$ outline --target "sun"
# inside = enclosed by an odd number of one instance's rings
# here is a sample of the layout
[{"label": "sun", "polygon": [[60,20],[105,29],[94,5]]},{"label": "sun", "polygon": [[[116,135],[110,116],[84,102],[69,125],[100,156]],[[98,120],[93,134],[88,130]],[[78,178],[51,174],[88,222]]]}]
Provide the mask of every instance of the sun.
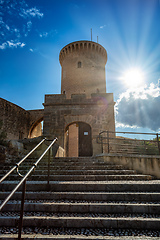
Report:
[{"label": "sun", "polygon": [[127,86],[130,88],[135,88],[139,87],[143,85],[144,77],[143,71],[137,68],[132,68],[130,69],[125,72],[124,73],[122,77],[122,78]]}]

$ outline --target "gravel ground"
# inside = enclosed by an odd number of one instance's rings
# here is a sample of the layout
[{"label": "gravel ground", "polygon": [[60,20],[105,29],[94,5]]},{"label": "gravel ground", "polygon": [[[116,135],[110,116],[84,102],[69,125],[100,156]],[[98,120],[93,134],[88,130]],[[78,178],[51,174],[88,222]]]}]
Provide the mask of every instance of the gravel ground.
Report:
[{"label": "gravel ground", "polygon": [[[28,216],[47,217],[78,217],[99,218],[153,218],[160,219],[160,215],[158,214],[151,214],[141,213],[137,214],[123,213],[124,214],[119,213],[115,214],[113,213],[109,214],[109,213],[104,214],[98,213],[59,213],[35,212],[24,212],[24,216]],[[20,213],[18,212],[2,212],[0,215],[2,217],[15,217],[19,216]]]},{"label": "gravel ground", "polygon": [[[160,201],[151,201],[153,202],[149,201],[148,202],[144,201],[95,201],[81,200],[61,199],[59,200],[25,200],[25,203],[83,203],[90,204],[95,203],[99,204],[103,203],[108,204],[128,204],[126,205],[131,204],[160,204]],[[21,204],[21,200],[11,200],[7,203],[20,204]],[[4,201],[0,201],[0,205],[2,202]]]},{"label": "gravel ground", "polygon": [[[160,184],[160,180],[146,180],[142,181],[140,180],[136,181],[132,180],[124,180],[118,181],[120,180],[113,180],[115,181],[109,180],[111,181],[50,181],[50,184],[60,183],[63,184],[120,184],[118,185],[127,184],[148,184],[146,185],[155,184]],[[40,184],[47,184],[47,181],[29,181],[28,179],[27,184],[35,184],[33,185]],[[16,184],[20,181],[3,181],[3,184]]]},{"label": "gravel ground", "polygon": [[[33,228],[27,227],[29,228],[23,228],[22,233],[25,234],[33,234],[37,233],[45,235],[71,235],[98,236],[116,236],[114,237],[121,236],[136,236],[143,237],[141,236],[155,237],[159,237],[160,235],[160,231],[142,230],[121,229],[109,229],[103,228],[105,229],[94,228],[96,229],[76,228],[39,228],[37,227]],[[13,228],[3,227],[4,228],[0,228],[0,234],[16,234],[18,233],[18,229],[17,228]]]}]

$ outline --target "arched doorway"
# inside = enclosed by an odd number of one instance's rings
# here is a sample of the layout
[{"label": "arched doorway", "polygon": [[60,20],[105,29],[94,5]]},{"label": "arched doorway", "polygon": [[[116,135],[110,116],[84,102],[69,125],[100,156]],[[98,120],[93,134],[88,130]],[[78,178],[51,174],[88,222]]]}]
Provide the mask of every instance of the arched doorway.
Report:
[{"label": "arched doorway", "polygon": [[87,123],[80,122],[79,125],[79,156],[92,156],[92,138],[91,129],[90,125],[86,124]]},{"label": "arched doorway", "polygon": [[92,156],[92,135],[91,126],[88,124],[84,122],[76,122],[72,123],[66,127],[65,136],[65,144],[66,156],[71,157],[77,157],[88,156]]},{"label": "arched doorway", "polygon": [[27,137],[32,138],[33,138],[41,136],[43,133],[43,118],[41,118],[35,122],[32,126],[29,132],[29,136]]}]

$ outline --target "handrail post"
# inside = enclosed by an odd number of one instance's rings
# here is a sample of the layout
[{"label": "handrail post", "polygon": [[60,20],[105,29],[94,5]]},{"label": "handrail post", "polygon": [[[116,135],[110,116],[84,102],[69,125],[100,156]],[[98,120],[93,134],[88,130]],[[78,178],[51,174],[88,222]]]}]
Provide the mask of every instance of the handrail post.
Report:
[{"label": "handrail post", "polygon": [[103,140],[102,136],[100,136],[101,143],[102,155],[103,153]]},{"label": "handrail post", "polygon": [[108,150],[108,154],[110,152],[109,147],[109,131],[107,131],[107,138]]},{"label": "handrail post", "polygon": [[157,142],[159,154],[160,156],[160,149],[159,138],[158,134],[159,136],[159,134],[157,132],[156,136],[157,134]]},{"label": "handrail post", "polygon": [[148,153],[147,152],[147,150],[146,141],[144,139],[144,154]]},{"label": "handrail post", "polygon": [[23,183],[22,195],[21,204],[21,209],[19,221],[19,229],[18,236],[18,240],[21,240],[21,236],[22,232],[23,221],[24,207],[25,196],[26,186],[26,179]]},{"label": "handrail post", "polygon": [[48,154],[48,180],[47,185],[48,183],[48,187],[49,189],[49,185],[50,175],[50,159],[51,149],[49,149]]}]

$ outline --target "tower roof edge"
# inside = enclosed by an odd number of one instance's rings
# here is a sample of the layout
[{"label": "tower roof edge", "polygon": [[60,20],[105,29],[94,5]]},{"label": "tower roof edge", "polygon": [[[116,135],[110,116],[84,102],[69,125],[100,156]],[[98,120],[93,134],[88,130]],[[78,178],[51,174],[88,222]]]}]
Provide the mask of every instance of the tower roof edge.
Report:
[{"label": "tower roof edge", "polygon": [[78,50],[78,51],[86,49],[84,50],[88,51],[86,50],[95,51],[103,56],[104,58],[105,64],[107,61],[107,52],[105,48],[101,45],[100,44],[93,41],[83,40],[79,41],[72,42],[63,47],[60,52],[59,57],[60,64],[62,65],[63,60],[66,55],[67,54]]}]

